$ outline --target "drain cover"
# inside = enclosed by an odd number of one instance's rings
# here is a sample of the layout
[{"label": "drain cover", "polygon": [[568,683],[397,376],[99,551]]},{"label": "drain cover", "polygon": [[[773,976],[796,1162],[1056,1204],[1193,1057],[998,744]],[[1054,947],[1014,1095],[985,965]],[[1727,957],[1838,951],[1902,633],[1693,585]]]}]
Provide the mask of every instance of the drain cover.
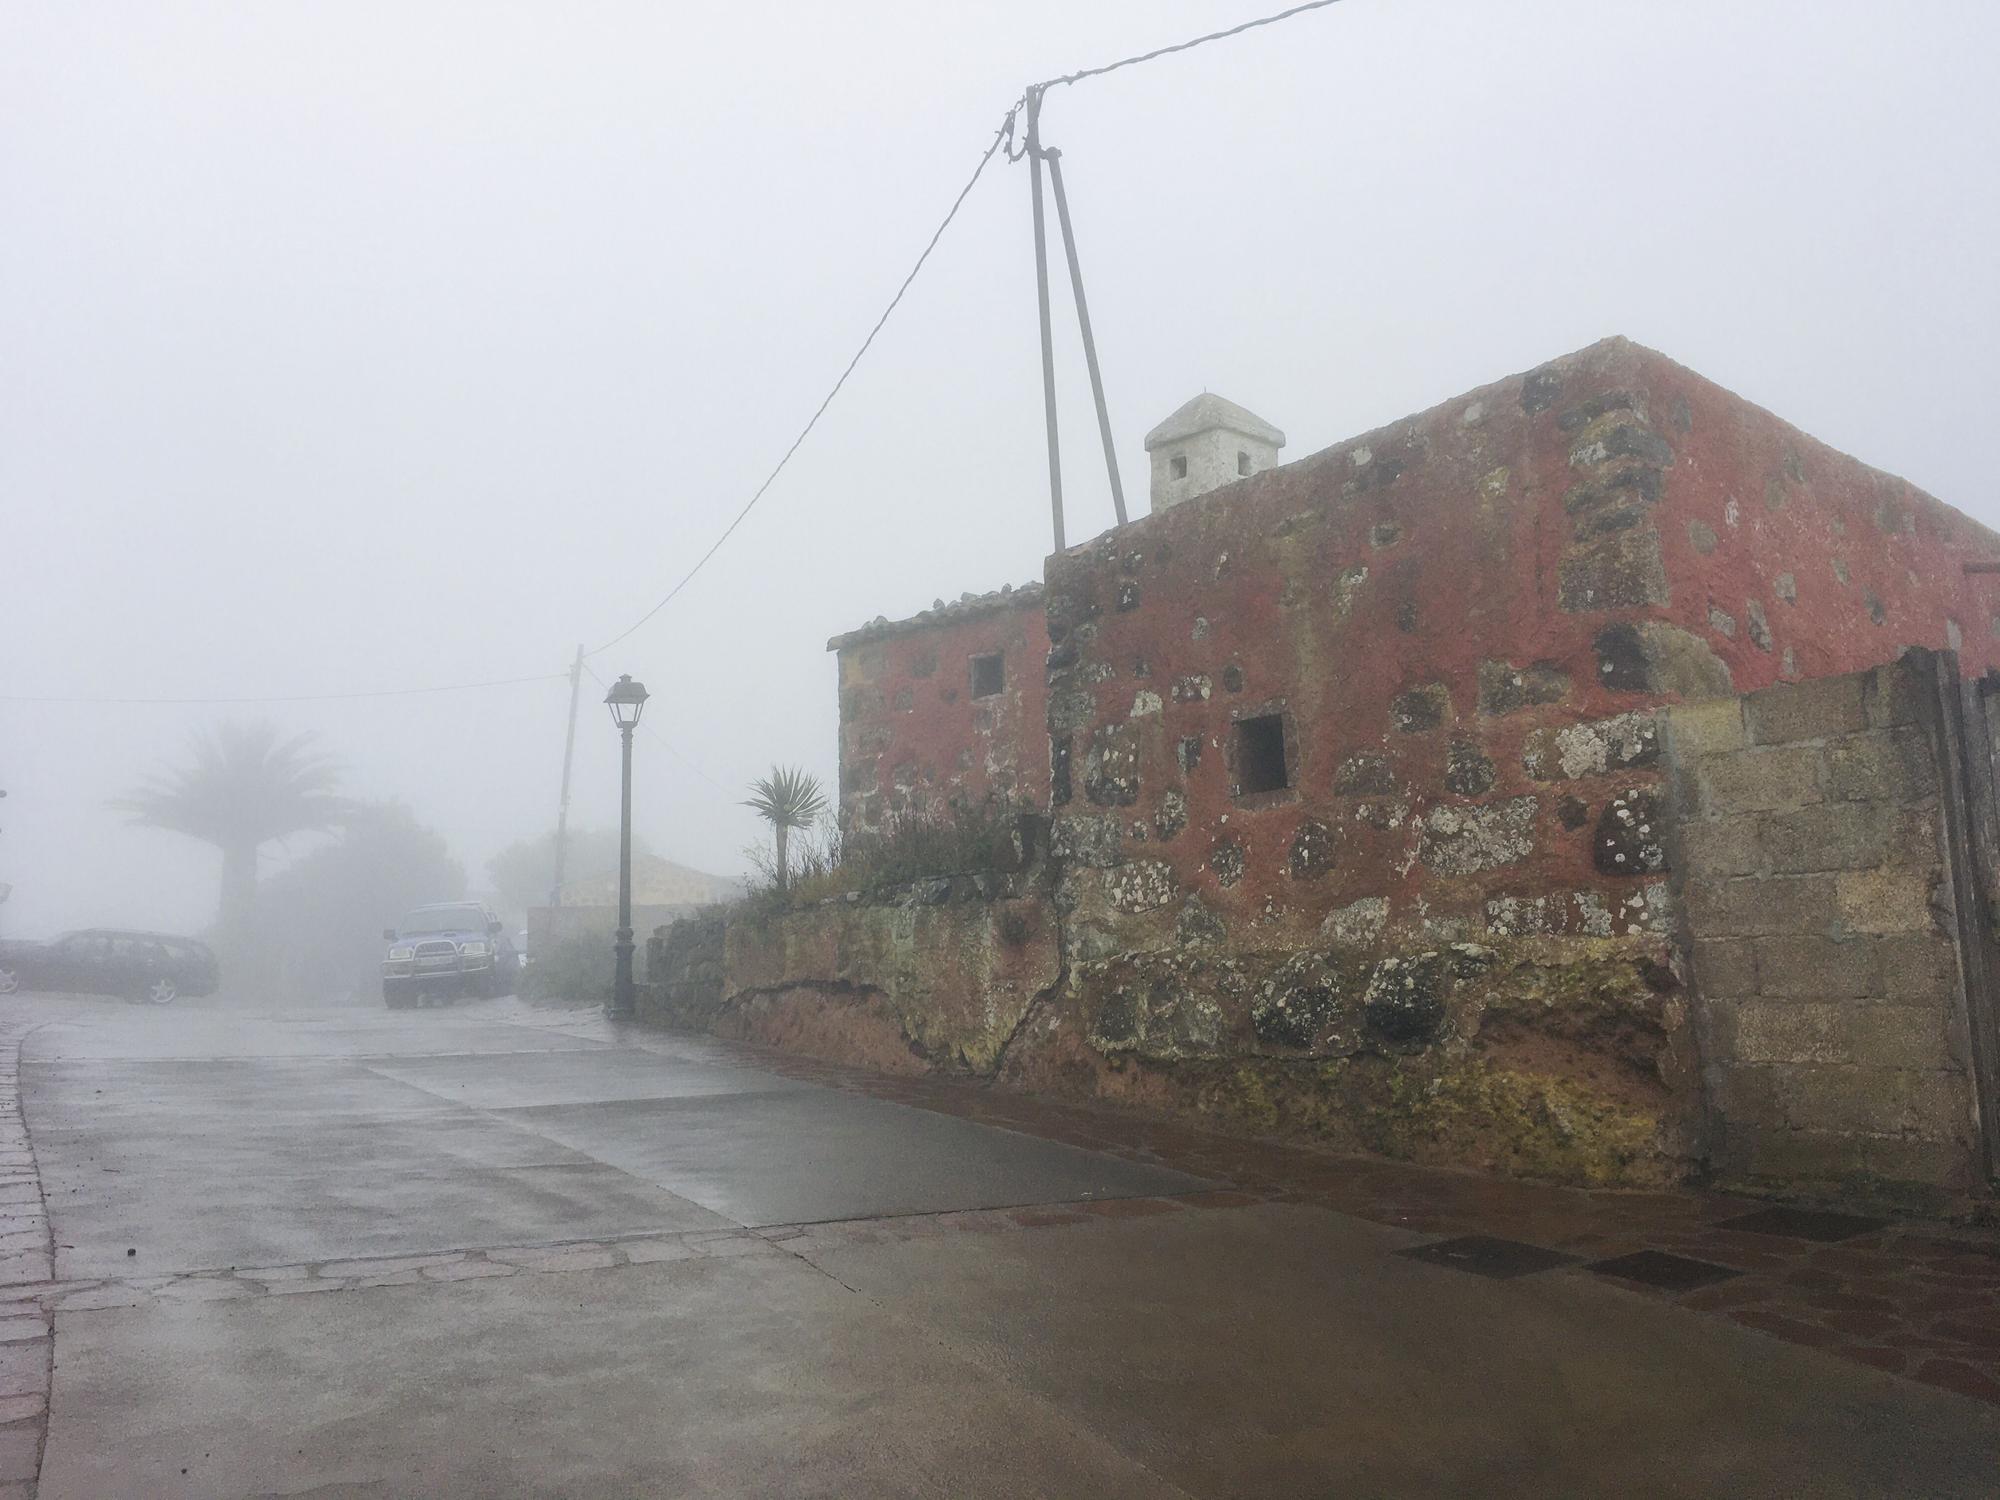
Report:
[{"label": "drain cover", "polygon": [[1672,1291],[1690,1290],[1734,1277],[1742,1273],[1735,1269],[1665,1252],[1646,1250],[1590,1264],[1587,1268],[1593,1272]]},{"label": "drain cover", "polygon": [[1397,1252],[1408,1258],[1462,1270],[1494,1279],[1507,1279],[1535,1273],[1574,1263],[1577,1258],[1530,1244],[1482,1235],[1467,1235]]},{"label": "drain cover", "polygon": [[1720,1222],[1717,1228],[1830,1243],[1845,1240],[1881,1228],[1887,1223],[1886,1219],[1851,1215],[1828,1211],[1777,1206]]}]

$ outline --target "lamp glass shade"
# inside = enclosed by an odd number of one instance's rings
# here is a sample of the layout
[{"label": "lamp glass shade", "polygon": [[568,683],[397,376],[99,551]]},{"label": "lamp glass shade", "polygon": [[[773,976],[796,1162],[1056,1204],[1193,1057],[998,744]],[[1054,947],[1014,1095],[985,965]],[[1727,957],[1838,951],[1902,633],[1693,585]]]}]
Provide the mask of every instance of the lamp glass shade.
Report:
[{"label": "lamp glass shade", "polygon": [[612,686],[605,700],[617,725],[622,729],[633,728],[638,722],[649,695],[642,683],[636,682],[628,675],[621,675],[616,684]]}]

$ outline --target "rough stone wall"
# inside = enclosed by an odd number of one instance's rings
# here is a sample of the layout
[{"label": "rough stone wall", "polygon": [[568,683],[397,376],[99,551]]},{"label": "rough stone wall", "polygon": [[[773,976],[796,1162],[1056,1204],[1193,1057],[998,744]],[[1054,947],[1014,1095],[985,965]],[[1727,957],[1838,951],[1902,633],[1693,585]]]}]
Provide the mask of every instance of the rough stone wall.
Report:
[{"label": "rough stone wall", "polygon": [[[1138,523],[1049,563],[1054,830],[1069,963],[1062,1023],[1009,1066],[1036,1086],[1143,1095],[1396,1154],[1596,1181],[1653,1181],[1676,1175],[1689,1152],[1693,1058],[1670,959],[1670,906],[1657,820],[1657,703],[1670,692],[1728,691],[1727,671],[1699,638],[1656,620],[1657,526],[1642,512],[1579,539],[1562,499],[1576,489],[1659,492],[1673,453],[1625,398],[1632,350],[1615,343]],[[1239,722],[1280,715],[1290,786],[1247,791]]]},{"label": "rough stone wall", "polygon": [[1673,710],[1669,718],[1680,883],[1684,886],[1709,1114],[1707,1150],[1721,1179],[1750,1185],[1951,1199],[1979,1191],[1979,1151],[1961,951],[1961,916],[1943,820],[1966,816],[1942,779],[1934,657],[1918,651],[1895,665]]},{"label": "rough stone wall", "polygon": [[[1044,1087],[1157,1094],[1403,1154],[1533,1165],[1553,1175],[1632,1181],[1672,1175],[1693,1159],[1698,1102],[1687,1008],[1676,981],[1658,763],[1660,708],[1880,660],[1901,645],[1964,641],[1991,657],[1995,629],[1962,562],[2000,553],[2000,542],[1961,515],[1821,445],[1649,350],[1612,340],[1053,557],[1047,565],[1052,802],[1070,975],[1048,1057],[1011,1056],[1008,1065]],[[1290,785],[1254,791],[1240,722],[1277,715]]]},{"label": "rough stone wall", "polygon": [[[873,831],[898,812],[956,800],[977,804],[991,797],[1024,810],[1046,810],[1049,778],[1045,728],[1046,627],[1038,585],[941,606],[906,622],[880,622],[831,641],[838,654],[840,690],[840,812],[844,828]],[[991,654],[1003,659],[1004,688],[991,696],[974,697],[970,661]]]},{"label": "rough stone wall", "polygon": [[636,997],[640,1018],[705,1028],[722,1009],[726,990],[725,982],[727,911],[720,906],[708,908],[655,927],[645,945],[645,977]]},{"label": "rough stone wall", "polygon": [[1955,651],[1973,674],[2000,665],[2000,577],[1965,574],[1965,562],[2000,558],[2000,536],[1907,482],[1858,461],[1660,356],[1634,348],[1633,391],[1675,450],[1658,511],[1663,568],[1674,587],[1669,618],[1702,637],[1730,669],[1737,691],[1865,669],[1911,645]]},{"label": "rough stone wall", "polygon": [[940,878],[862,898],[839,897],[786,913],[738,913],[721,941],[718,982],[709,990],[698,971],[708,951],[671,928],[664,938],[653,1000],[660,1017],[730,1036],[893,1071],[946,1070],[990,1075],[1034,1002],[1059,980],[1060,960],[1053,909],[1031,875],[992,874]]},{"label": "rough stone wall", "polygon": [[[1950,1072],[1920,1038],[1909,987],[1942,950],[1915,927],[1909,905],[1861,911],[1866,879],[1906,902],[1902,865],[1746,870],[1763,895],[1830,891],[1844,959],[1866,950],[1887,1030],[1851,1061],[1795,1062],[1718,1050],[1784,1025],[1843,1025],[1824,1001],[1759,989],[1726,994],[1714,963],[1786,931],[1714,932],[1706,874],[1677,899],[1661,737],[1667,714],[1741,716],[1735,694],[1872,666],[1907,645],[1959,649],[1978,668],[2000,656],[2000,579],[1965,574],[1966,561],[2000,557],[2000,537],[1650,352],[1617,338],[1108,534],[1048,560],[1042,616],[981,601],[842,638],[842,808],[856,827],[939,792],[990,787],[1052,812],[1047,903],[923,916],[923,901],[821,908],[730,945],[724,1014],[740,1033],[895,1065],[962,1067],[1040,1091],[1114,1098],[1391,1155],[1592,1183],[1657,1184],[1716,1161],[1744,1182],[1797,1178],[1816,1149],[1866,1140],[1881,1181],[1954,1183]],[[1861,827],[1810,802],[1767,834],[1790,860],[1849,858]],[[1004,650],[1010,703],[968,731],[943,664]],[[1257,787],[1262,751],[1242,722],[1275,721],[1287,768],[1283,786]],[[1687,936],[1752,944],[1708,951],[1710,1011],[1687,989]],[[1035,953],[1023,974],[992,969],[1002,917]],[[1762,1136],[1724,1130],[1755,1088],[1768,1090]],[[1888,1097],[1919,1111],[1880,1129],[1845,1126]],[[1728,755],[1798,748],[1756,738]]]}]

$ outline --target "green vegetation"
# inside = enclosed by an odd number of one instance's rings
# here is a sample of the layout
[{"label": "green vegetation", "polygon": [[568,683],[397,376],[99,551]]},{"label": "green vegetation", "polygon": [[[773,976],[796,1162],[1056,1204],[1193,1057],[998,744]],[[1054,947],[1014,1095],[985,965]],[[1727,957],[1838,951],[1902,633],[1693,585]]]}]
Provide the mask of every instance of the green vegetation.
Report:
[{"label": "green vegetation", "polygon": [[819,782],[799,768],[774,766],[770,774],[751,784],[752,797],[742,804],[755,810],[772,825],[775,849],[774,877],[778,891],[783,893],[789,885],[788,843],[792,832],[810,829],[827,812],[827,802]]},{"label": "green vegetation", "polygon": [[223,856],[218,935],[225,947],[240,947],[253,930],[259,848],[294,833],[332,830],[350,813],[350,805],[335,792],[340,777],[334,761],[318,749],[310,732],[285,738],[269,723],[225,724],[195,738],[190,763],[164,773],[109,805],[141,824],[183,834],[218,848]]},{"label": "green vegetation", "polygon": [[442,836],[418,823],[411,811],[399,803],[357,804],[345,813],[340,839],[312,850],[267,880],[259,894],[250,978],[270,984],[292,999],[320,1002],[358,996],[371,1003],[380,1003],[381,930],[413,906],[462,899],[466,885],[464,869],[450,856]]},{"label": "green vegetation", "polygon": [[1009,868],[1018,862],[1018,815],[1004,803],[989,801],[981,804],[945,803],[892,815],[880,830],[845,834],[828,819],[807,830],[795,849],[788,880],[782,880],[758,849],[750,852],[758,874],[747,900],[754,911],[776,911],[854,892],[876,892],[939,877]]},{"label": "green vegetation", "polygon": [[603,1003],[609,998],[614,976],[614,957],[611,936],[593,932],[545,942],[530,949],[531,961],[521,977],[520,994],[529,1001],[561,1001],[583,1003]]}]

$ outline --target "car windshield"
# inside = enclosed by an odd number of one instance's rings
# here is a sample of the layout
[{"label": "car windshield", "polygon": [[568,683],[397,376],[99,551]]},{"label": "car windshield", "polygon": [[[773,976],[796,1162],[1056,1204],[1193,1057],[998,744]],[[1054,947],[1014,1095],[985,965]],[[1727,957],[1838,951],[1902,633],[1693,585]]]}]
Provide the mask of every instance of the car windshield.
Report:
[{"label": "car windshield", "polygon": [[485,919],[483,909],[476,906],[441,906],[420,909],[406,915],[399,925],[399,932],[404,935],[458,931],[484,931]]}]

